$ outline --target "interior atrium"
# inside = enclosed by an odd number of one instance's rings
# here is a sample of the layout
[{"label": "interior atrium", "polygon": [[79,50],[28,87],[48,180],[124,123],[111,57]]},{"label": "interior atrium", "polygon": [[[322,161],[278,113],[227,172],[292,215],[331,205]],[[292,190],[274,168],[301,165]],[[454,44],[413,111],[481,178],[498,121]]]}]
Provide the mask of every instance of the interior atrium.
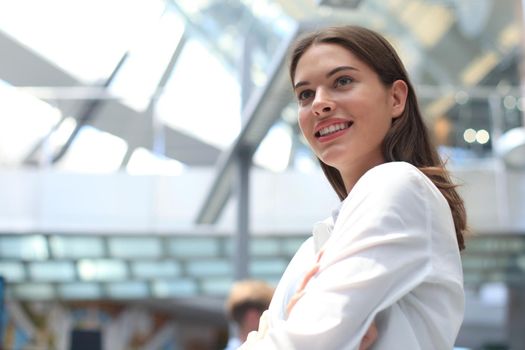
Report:
[{"label": "interior atrium", "polygon": [[340,202],[325,178],[297,123],[297,105],[288,76],[289,46],[300,34],[330,25],[357,24],[383,33],[398,51],[412,79],[427,126],[466,203],[470,232],[462,258],[466,296],[466,315],[456,345],[464,349],[525,349],[525,145],[523,76],[524,11],[521,0],[52,0],[44,1],[0,1],[0,269],[2,298],[1,349],[69,349],[74,330],[85,329],[102,333],[103,349],[223,349],[229,326],[224,314],[224,300],[234,281],[249,277],[276,284],[297,248],[311,234],[313,225]]}]

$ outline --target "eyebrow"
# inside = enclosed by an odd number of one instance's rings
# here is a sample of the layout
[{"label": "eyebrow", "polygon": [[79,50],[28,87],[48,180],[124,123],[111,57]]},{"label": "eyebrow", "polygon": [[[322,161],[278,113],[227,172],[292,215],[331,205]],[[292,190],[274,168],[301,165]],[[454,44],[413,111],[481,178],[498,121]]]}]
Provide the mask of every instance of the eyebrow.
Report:
[{"label": "eyebrow", "polygon": [[[348,70],[358,71],[358,69],[354,67],[350,66],[340,66],[331,70],[326,74],[326,78],[328,78],[337,73],[341,71]],[[307,81],[300,81],[294,85],[294,89],[296,89],[302,86],[307,85],[310,83]]]}]

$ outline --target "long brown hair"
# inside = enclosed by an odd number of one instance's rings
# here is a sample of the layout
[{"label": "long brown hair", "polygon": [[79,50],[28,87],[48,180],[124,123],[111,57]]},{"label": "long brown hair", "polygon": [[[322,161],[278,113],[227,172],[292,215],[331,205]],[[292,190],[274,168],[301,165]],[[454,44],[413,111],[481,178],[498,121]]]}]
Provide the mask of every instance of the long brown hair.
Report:
[{"label": "long brown hair", "polygon": [[[351,52],[375,71],[385,86],[390,86],[397,80],[402,80],[408,85],[408,94],[405,108],[401,117],[393,119],[392,124],[383,141],[382,148],[383,155],[386,162],[403,161],[410,163],[420,169],[432,181],[445,197],[451,209],[459,248],[461,251],[465,248],[463,235],[466,230],[466,214],[463,201],[456,190],[456,186],[451,180],[449,174],[430,140],[427,130],[420,112],[415,92],[402,62],[394,49],[386,39],[374,31],[358,26],[344,26],[327,28],[321,31],[308,34],[299,39],[293,48],[289,70],[290,76],[293,84],[298,61],[311,45],[322,43],[329,43],[341,46]],[[330,183],[342,201],[348,195],[339,171],[319,160],[324,173]]]}]

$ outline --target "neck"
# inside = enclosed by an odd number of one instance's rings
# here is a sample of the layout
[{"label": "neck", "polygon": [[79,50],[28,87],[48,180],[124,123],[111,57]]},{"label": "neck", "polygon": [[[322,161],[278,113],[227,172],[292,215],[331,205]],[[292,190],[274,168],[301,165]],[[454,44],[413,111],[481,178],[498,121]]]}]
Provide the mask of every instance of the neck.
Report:
[{"label": "neck", "polygon": [[360,178],[369,170],[378,165],[385,163],[384,157],[380,156],[381,157],[369,158],[366,162],[354,163],[350,165],[338,169],[342,177],[345,187],[347,194],[350,193],[353,188]]}]

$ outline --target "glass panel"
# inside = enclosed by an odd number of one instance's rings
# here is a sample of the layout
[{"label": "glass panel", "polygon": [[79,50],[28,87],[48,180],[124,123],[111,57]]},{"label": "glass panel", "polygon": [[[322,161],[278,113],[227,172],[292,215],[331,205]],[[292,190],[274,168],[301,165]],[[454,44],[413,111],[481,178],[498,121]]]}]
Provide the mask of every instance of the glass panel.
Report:
[{"label": "glass panel", "polygon": [[98,299],[102,297],[101,293],[101,289],[99,285],[95,283],[70,283],[66,284],[62,284],[58,286],[58,293],[61,298],[68,299]]},{"label": "glass panel", "polygon": [[0,263],[0,275],[4,277],[8,283],[12,282],[16,282],[24,280],[26,278],[26,274],[24,268],[22,264],[18,262],[12,262],[4,261]]},{"label": "glass panel", "polygon": [[127,268],[125,263],[121,261],[111,260],[80,260],[77,266],[79,275],[82,280],[90,281],[93,280],[102,280],[106,281],[111,280],[124,280],[127,276]]},{"label": "glass panel", "polygon": [[147,279],[162,278],[174,277],[180,274],[180,266],[176,263],[172,261],[140,261],[138,262],[132,262],[132,272],[135,277]]},{"label": "glass panel", "polygon": [[[234,247],[234,241],[233,237],[229,237],[224,241],[224,251],[226,256],[229,257],[233,257]],[[232,236],[235,234],[236,233],[232,233]]]},{"label": "glass panel", "polygon": [[265,239],[261,238],[255,238],[250,241],[250,253],[254,256],[274,256],[280,254],[280,247],[281,243],[279,242],[279,238],[270,239],[270,238]]},{"label": "glass panel", "polygon": [[520,237],[507,237],[509,238],[501,237],[480,237],[469,240],[469,253],[516,253],[520,252],[525,251],[525,240]]},{"label": "glass panel", "polygon": [[123,102],[129,106],[138,110],[144,110],[150,102],[150,97],[154,95],[160,80],[168,64],[178,45],[184,31],[184,23],[180,16],[174,12],[165,12],[158,22],[153,25],[147,30],[143,31],[135,44],[121,69],[110,87],[110,91],[114,92],[117,96],[124,98]]},{"label": "glass panel", "polygon": [[158,281],[153,283],[153,293],[155,297],[165,298],[166,297],[191,296],[197,294],[198,289],[195,281],[190,279],[178,279],[180,280],[164,281]]},{"label": "glass panel", "polygon": [[202,290],[204,294],[219,295],[223,296],[228,294],[231,288],[233,281],[231,278],[225,278],[223,279],[207,279],[202,282]]},{"label": "glass panel", "polygon": [[73,263],[67,262],[50,261],[48,262],[41,262],[31,263],[29,266],[29,271],[31,278],[35,280],[52,281],[64,281],[73,280],[75,277],[75,271]]},{"label": "glass panel", "polygon": [[210,238],[176,238],[169,241],[169,250],[170,254],[174,257],[211,257],[219,255],[219,243],[218,239]]},{"label": "glass panel", "polygon": [[486,278],[484,282],[503,282],[514,283],[516,282],[523,283],[523,277],[522,275],[518,276],[513,274],[508,274],[501,272],[490,272],[484,274]]},{"label": "glass panel", "polygon": [[227,276],[232,274],[232,267],[230,261],[222,260],[206,260],[202,261],[191,261],[187,263],[186,269],[188,274],[192,276],[199,277],[218,276],[222,275]]},{"label": "glass panel", "polygon": [[[255,256],[270,256],[283,255],[291,258],[304,241],[307,238],[294,238],[276,237],[274,238],[253,238],[250,242],[250,252]],[[231,257],[234,249],[233,244],[233,238],[225,240],[225,254]]]},{"label": "glass panel", "polygon": [[102,257],[104,254],[104,245],[103,238],[97,237],[76,237],[54,236],[50,238],[50,246],[53,257],[60,259],[65,258],[70,258],[74,259],[83,258],[91,258]]},{"label": "glass panel", "polygon": [[0,29],[8,33],[22,43],[81,80],[94,82],[109,75],[124,53],[145,30],[157,21],[165,6],[162,0],[134,1],[121,0],[105,1],[73,2],[66,0],[33,1],[28,0],[11,2],[0,2]]},{"label": "glass panel", "polygon": [[482,276],[479,272],[469,272],[464,275],[464,284],[466,285],[477,286],[486,281],[486,278]]},{"label": "glass panel", "polygon": [[[0,80],[0,99],[2,102],[0,105],[0,164],[17,164],[24,160],[29,154],[34,146],[44,137],[50,132],[54,125],[59,122],[61,114],[59,110],[40,100],[30,95],[12,87]],[[31,125],[30,129],[27,125]]]},{"label": "glass panel", "polygon": [[123,282],[121,283],[111,283],[107,285],[107,290],[110,297],[114,298],[133,299],[137,299],[144,298],[148,297],[149,293],[147,284],[142,282]]},{"label": "glass panel", "polygon": [[151,175],[174,176],[182,174],[185,166],[180,162],[176,160],[156,154],[143,148],[138,148],[133,151],[125,170],[131,175]]},{"label": "glass panel", "polygon": [[180,55],[176,66],[157,104],[158,117],[167,125],[184,132],[200,140],[220,148],[224,148],[231,144],[240,131],[240,113],[241,109],[240,100],[240,88],[234,73],[224,67],[222,63],[214,57],[202,43],[191,39],[186,44]]},{"label": "glass panel", "polygon": [[47,259],[49,255],[47,250],[46,241],[43,236],[24,236],[20,237],[14,236],[5,236],[0,238],[0,256],[2,259],[11,258],[23,260],[40,260]]},{"label": "glass panel", "polygon": [[[525,255],[523,254],[521,255],[520,255],[515,258],[515,262],[516,266],[520,268],[521,270],[525,272]],[[510,262],[509,260],[509,264],[510,266]]]},{"label": "glass panel", "polygon": [[292,257],[301,245],[303,244],[307,237],[299,237],[295,238],[284,238],[281,244],[282,244],[281,248],[283,253]]},{"label": "glass panel", "polygon": [[514,262],[510,257],[502,256],[470,256],[466,255],[462,257],[462,265],[465,270],[471,269],[488,270],[496,270],[503,271],[512,266]]},{"label": "glass panel", "polygon": [[115,257],[124,258],[147,257],[160,257],[162,254],[162,249],[161,240],[157,238],[119,237],[109,238],[109,246],[110,254]]},{"label": "glass panel", "polygon": [[[239,38],[249,37],[249,43],[253,58],[252,74],[259,71],[266,72],[272,57],[281,41],[282,37],[293,29],[294,21],[286,15],[278,2],[269,0],[248,0],[228,2],[222,1],[203,1],[181,0],[176,2],[176,6],[202,31],[202,35],[215,50],[220,53],[224,61],[234,66],[241,55],[245,42]],[[232,18],[239,20],[232,26]]]},{"label": "glass panel", "polygon": [[43,284],[30,283],[17,285],[12,287],[12,293],[14,298],[21,299],[30,300],[51,299],[55,297],[55,294],[52,285],[48,284]]},{"label": "glass panel", "polygon": [[287,169],[291,158],[292,144],[292,128],[288,125],[284,123],[277,123],[276,125],[272,126],[262,141],[254,155],[254,160],[255,164],[266,168],[269,170],[276,172],[281,172]]},{"label": "glass panel", "polygon": [[127,142],[121,138],[106,132],[104,132],[90,126],[85,126],[80,129],[78,134],[75,138],[69,150],[59,162],[57,167],[62,170],[90,173],[105,173],[117,171],[120,167],[124,156],[128,147]]},{"label": "glass panel", "polygon": [[276,275],[280,276],[284,271],[287,265],[287,262],[281,259],[276,259],[274,260],[255,260],[251,262],[250,267],[250,273],[257,276],[264,275]]}]

